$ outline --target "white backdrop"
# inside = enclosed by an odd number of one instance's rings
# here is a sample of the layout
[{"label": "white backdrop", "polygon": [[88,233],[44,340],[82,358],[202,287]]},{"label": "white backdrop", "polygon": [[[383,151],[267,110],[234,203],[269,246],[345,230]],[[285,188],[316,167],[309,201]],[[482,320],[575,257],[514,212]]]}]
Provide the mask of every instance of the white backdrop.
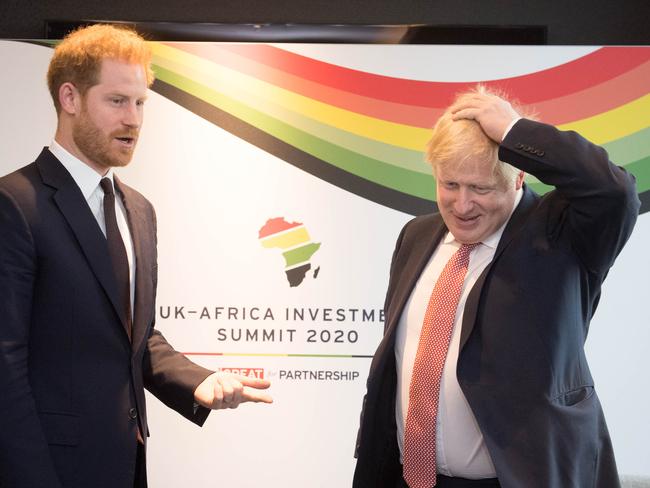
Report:
[{"label": "white backdrop", "polygon": [[[273,405],[245,405],[234,411],[214,412],[200,430],[149,396],[150,426],[149,475],[153,488],[185,486],[275,487],[349,487],[354,466],[352,455],[369,358],[317,357],[313,355],[369,356],[379,341],[383,325],[379,319],[394,241],[401,226],[411,217],[339,189],[243,141],[155,93],[150,93],[141,139],[133,163],[118,174],[150,199],[158,211],[159,257],[158,327],[178,350],[188,353],[223,353],[227,355],[189,355],[204,366],[261,369],[272,382]],[[610,428],[621,473],[650,475],[650,422],[646,419],[650,402],[648,308],[650,268],[650,213],[641,215],[633,235],[608,277],[587,344],[591,367]],[[0,116],[0,176],[31,161],[53,136],[56,120],[45,85],[45,73],[51,50],[41,46],[0,41],[0,59],[6,71],[0,79],[3,106]],[[312,241],[321,245],[311,258],[312,269],[298,287],[289,287],[280,250],[262,248],[257,234],[268,219],[278,217],[305,224]],[[421,46],[392,46],[382,60],[400,74],[399,65],[424,66],[433,52]],[[535,48],[541,68],[588,52],[590,48],[539,48]],[[334,47],[301,45],[291,49],[325,59],[346,57]],[[341,329],[344,343],[308,343],[309,330],[331,333]],[[245,338],[246,331],[259,330],[258,341],[219,340],[241,330]],[[273,318],[255,320],[248,316],[253,307],[271,311]],[[341,309],[346,319],[329,321],[323,318],[326,309]],[[305,320],[285,320],[286,309],[304,309]],[[374,320],[365,320],[351,309],[375,313]],[[369,58],[354,54],[363,47],[356,47],[347,63]],[[305,371],[315,372],[323,379],[304,379]],[[227,318],[228,307],[236,309],[237,317]],[[264,328],[275,340],[261,340]],[[423,79],[434,75],[406,73]],[[168,306],[173,315],[166,319]]]}]

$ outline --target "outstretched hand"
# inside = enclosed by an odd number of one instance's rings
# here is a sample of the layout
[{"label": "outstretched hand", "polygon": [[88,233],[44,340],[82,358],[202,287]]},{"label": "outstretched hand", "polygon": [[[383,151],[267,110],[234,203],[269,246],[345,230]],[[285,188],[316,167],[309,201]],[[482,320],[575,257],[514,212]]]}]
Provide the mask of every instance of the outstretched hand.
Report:
[{"label": "outstretched hand", "polygon": [[268,380],[252,378],[227,372],[216,372],[207,377],[196,389],[194,393],[195,402],[207,408],[214,409],[236,408],[239,404],[247,402],[253,402],[272,403],[273,401],[269,395],[259,391],[269,388],[270,384]]},{"label": "outstretched hand", "polygon": [[488,137],[497,143],[501,143],[506,130],[514,120],[521,117],[513,108],[510,103],[494,95],[476,93],[476,94],[451,107],[452,117],[453,120],[469,119],[474,120],[479,123],[482,129]]}]

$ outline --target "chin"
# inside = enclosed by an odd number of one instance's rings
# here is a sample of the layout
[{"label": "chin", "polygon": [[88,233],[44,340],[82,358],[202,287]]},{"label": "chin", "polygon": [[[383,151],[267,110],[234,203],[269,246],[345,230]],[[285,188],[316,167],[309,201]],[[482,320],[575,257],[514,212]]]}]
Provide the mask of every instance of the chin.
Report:
[{"label": "chin", "polygon": [[117,157],[110,157],[107,162],[110,167],[125,167],[131,162],[132,158],[132,153],[127,155],[121,154]]},{"label": "chin", "polygon": [[462,244],[471,244],[481,241],[477,234],[473,234],[475,233],[469,234],[464,232],[460,232],[454,233],[452,230],[452,233],[456,239],[456,240]]},{"label": "chin", "polygon": [[129,160],[117,160],[112,162],[111,166],[114,167],[118,168],[121,167],[126,167],[131,162],[131,158],[127,159]]}]

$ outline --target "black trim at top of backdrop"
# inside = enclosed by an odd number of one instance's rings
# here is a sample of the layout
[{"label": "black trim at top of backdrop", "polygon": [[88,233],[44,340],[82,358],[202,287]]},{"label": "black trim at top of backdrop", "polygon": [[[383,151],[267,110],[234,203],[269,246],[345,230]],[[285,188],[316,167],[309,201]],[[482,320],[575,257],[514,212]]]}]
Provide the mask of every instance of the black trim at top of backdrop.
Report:
[{"label": "black trim at top of backdrop", "polygon": [[457,25],[404,25],[300,24],[231,24],[188,22],[139,22],[99,20],[45,20],[45,39],[61,39],[70,31],[78,27],[98,23],[106,23],[127,25],[135,29],[150,41],[179,41],[313,43],[380,44],[463,44],[486,45],[547,45],[547,26],[485,25],[481,26]]}]

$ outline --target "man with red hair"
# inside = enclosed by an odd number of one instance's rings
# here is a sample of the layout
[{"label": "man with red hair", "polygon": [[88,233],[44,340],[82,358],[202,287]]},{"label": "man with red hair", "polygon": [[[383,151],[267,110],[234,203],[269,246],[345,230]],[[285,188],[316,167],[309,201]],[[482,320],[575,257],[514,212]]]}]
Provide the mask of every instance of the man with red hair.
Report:
[{"label": "man with red hair", "polygon": [[272,402],[271,398],[257,390],[269,387],[268,381],[206,370],[174,350],[154,327],[154,306],[157,278],[155,213],[148,200],[114,176],[113,168],[127,165],[131,160],[143,118],[143,108],[152,79],[150,47],[135,32],[106,25],[96,25],[70,33],[56,48],[46,76],[59,121],[53,143],[32,163],[0,179],[0,447],[0,486],[15,488],[146,488],[145,449],[148,432],[144,388],[194,423],[202,425],[211,409],[235,408],[242,402]]}]

